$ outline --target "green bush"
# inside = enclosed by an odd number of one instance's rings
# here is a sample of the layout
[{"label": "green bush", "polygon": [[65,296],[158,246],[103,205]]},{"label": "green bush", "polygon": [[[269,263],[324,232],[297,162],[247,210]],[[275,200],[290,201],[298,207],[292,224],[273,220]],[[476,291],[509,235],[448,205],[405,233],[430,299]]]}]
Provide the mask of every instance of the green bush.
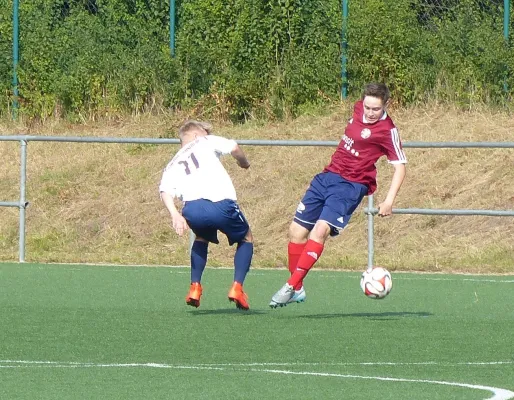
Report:
[{"label": "green bush", "polygon": [[[169,0],[35,0],[20,3],[20,59],[19,72],[20,112],[30,118],[44,119],[52,115],[78,120],[128,113],[136,113],[169,108],[192,108],[206,116],[242,121],[253,118],[284,118],[337,101],[340,97],[342,78],[342,13],[340,0],[305,1],[301,0],[176,0],[176,56],[172,58],[170,49]],[[477,102],[507,104],[513,85],[514,55],[503,37],[503,11],[501,2],[438,0],[372,0],[362,1],[350,0],[347,24],[347,72],[350,97],[358,96],[363,84],[370,81],[383,81],[389,85],[397,102],[407,104],[431,99],[455,102],[465,107]],[[6,0],[0,0],[0,88],[2,92],[0,114],[6,114],[12,97],[12,3]]]}]

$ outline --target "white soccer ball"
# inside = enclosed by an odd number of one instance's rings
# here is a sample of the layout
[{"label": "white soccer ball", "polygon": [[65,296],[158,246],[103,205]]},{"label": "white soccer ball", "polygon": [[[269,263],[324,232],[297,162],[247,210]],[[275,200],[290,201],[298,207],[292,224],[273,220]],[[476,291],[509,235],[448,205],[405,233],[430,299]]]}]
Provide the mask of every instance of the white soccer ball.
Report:
[{"label": "white soccer ball", "polygon": [[368,269],[363,272],[360,283],[361,288],[364,294],[368,297],[374,299],[382,299],[386,297],[390,292],[392,288],[392,278],[390,272],[386,268],[380,267],[373,267],[372,269]]}]

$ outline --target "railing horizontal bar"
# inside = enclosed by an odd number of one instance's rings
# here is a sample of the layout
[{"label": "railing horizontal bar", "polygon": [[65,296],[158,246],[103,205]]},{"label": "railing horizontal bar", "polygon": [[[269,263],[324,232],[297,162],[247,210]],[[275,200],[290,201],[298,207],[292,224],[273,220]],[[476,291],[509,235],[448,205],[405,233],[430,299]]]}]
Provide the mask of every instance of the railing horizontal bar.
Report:
[{"label": "railing horizontal bar", "polygon": [[154,139],[150,138],[123,138],[101,137],[87,137],[57,136],[33,136],[17,135],[15,136],[0,136],[0,141],[32,141],[55,142],[72,142],[95,143],[131,143],[154,144],[178,144],[180,143],[179,139],[166,139],[158,138]]},{"label": "railing horizontal bar", "polygon": [[23,207],[27,205],[26,203],[25,205],[19,202],[12,202],[4,201],[0,201],[0,206],[9,207]]},{"label": "railing horizontal bar", "polygon": [[[455,209],[430,209],[410,208],[405,209],[393,209],[393,214],[409,214],[432,215],[449,215],[472,216],[514,216],[514,210],[477,210]],[[368,214],[370,213],[374,215],[378,213],[378,209],[376,208],[371,209],[371,213],[369,208],[365,208],[364,213]]]},{"label": "railing horizontal bar", "polygon": [[402,145],[405,148],[514,148],[514,142],[418,142],[412,141],[414,142],[403,142]]},{"label": "railing horizontal bar", "polygon": [[[156,144],[180,144],[179,139],[151,138],[124,138],[102,137],[50,136],[28,135],[0,135],[0,141],[29,141],[62,142],[104,143],[133,143]],[[514,148],[514,142],[414,142],[404,142],[402,147],[409,148]],[[237,140],[238,143],[243,145],[282,146],[321,146],[334,147],[338,145],[339,141],[323,141],[301,140]]]}]

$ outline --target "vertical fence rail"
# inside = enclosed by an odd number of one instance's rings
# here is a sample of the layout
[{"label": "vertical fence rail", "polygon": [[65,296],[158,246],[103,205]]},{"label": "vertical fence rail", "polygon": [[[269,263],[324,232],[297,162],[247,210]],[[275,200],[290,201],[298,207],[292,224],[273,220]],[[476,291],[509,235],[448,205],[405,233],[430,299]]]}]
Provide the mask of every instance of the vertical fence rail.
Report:
[{"label": "vertical fence rail", "polygon": [[[123,143],[128,144],[132,143],[147,144],[180,144],[178,139],[123,138],[68,137],[36,136],[20,135],[0,136],[0,141],[19,141],[21,146],[20,169],[20,193],[18,201],[0,201],[0,206],[19,208],[19,263],[25,262],[26,222],[26,209],[30,203],[26,201],[27,153],[28,142],[33,141],[56,142],[97,143]],[[440,209],[421,209],[415,208],[393,209],[393,214],[445,215],[464,216],[489,216],[514,217],[514,210],[490,210],[450,209],[446,210]],[[403,148],[509,148],[514,149],[514,142],[409,142],[403,144]],[[335,147],[340,142],[332,141],[305,141],[283,140],[239,140],[238,143],[242,145],[261,146],[308,146]],[[368,268],[372,267],[374,263],[374,216],[379,212],[374,206],[373,194],[368,199],[368,204],[363,211],[367,215],[368,229]]]},{"label": "vertical fence rail", "polygon": [[[369,270],[374,264],[374,217],[372,212],[367,212],[368,226],[368,261],[367,265]],[[372,210],[374,207],[373,202],[374,204],[374,195],[369,195],[368,198],[368,210]]]},{"label": "vertical fence rail", "polygon": [[509,41],[509,36],[510,16],[510,1],[512,0],[504,0],[504,17],[503,21],[504,29],[504,37],[507,42]]},{"label": "vertical fence rail", "polygon": [[26,201],[26,183],[27,149],[27,141],[21,139],[20,144],[21,142],[20,169],[20,187],[19,210],[19,262],[25,262],[25,245],[26,231],[25,227],[26,221],[26,208],[28,204]]},{"label": "vertical fence rail", "polygon": [[346,99],[348,95],[348,86],[347,63],[347,54],[348,50],[347,35],[348,11],[348,0],[342,0],[342,12],[341,49],[342,52],[341,57],[341,76],[342,80],[341,87],[341,95],[343,99]]},{"label": "vertical fence rail", "polygon": [[18,115],[18,109],[19,105],[18,100],[18,77],[19,49],[19,0],[13,0],[13,78],[12,82],[13,88],[12,115],[13,120],[16,120]]},{"label": "vertical fence rail", "polygon": [[175,0],[168,0],[170,1],[169,10],[169,19],[170,39],[169,37],[170,44],[170,48],[171,56],[175,58],[175,27],[176,17],[175,12],[176,14]]}]

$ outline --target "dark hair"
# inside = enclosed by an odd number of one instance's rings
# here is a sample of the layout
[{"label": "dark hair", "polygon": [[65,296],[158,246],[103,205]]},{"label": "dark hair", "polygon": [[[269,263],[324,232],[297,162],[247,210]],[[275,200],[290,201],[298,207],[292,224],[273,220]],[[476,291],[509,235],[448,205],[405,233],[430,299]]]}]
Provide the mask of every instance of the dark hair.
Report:
[{"label": "dark hair", "polygon": [[179,129],[178,134],[181,139],[186,133],[190,131],[197,130],[203,130],[208,134],[210,134],[212,129],[212,125],[209,123],[201,121],[191,120],[187,120]]},{"label": "dark hair", "polygon": [[362,99],[367,96],[375,97],[381,99],[384,105],[386,104],[390,97],[390,92],[388,88],[385,84],[379,83],[368,83],[364,88],[362,96]]}]

